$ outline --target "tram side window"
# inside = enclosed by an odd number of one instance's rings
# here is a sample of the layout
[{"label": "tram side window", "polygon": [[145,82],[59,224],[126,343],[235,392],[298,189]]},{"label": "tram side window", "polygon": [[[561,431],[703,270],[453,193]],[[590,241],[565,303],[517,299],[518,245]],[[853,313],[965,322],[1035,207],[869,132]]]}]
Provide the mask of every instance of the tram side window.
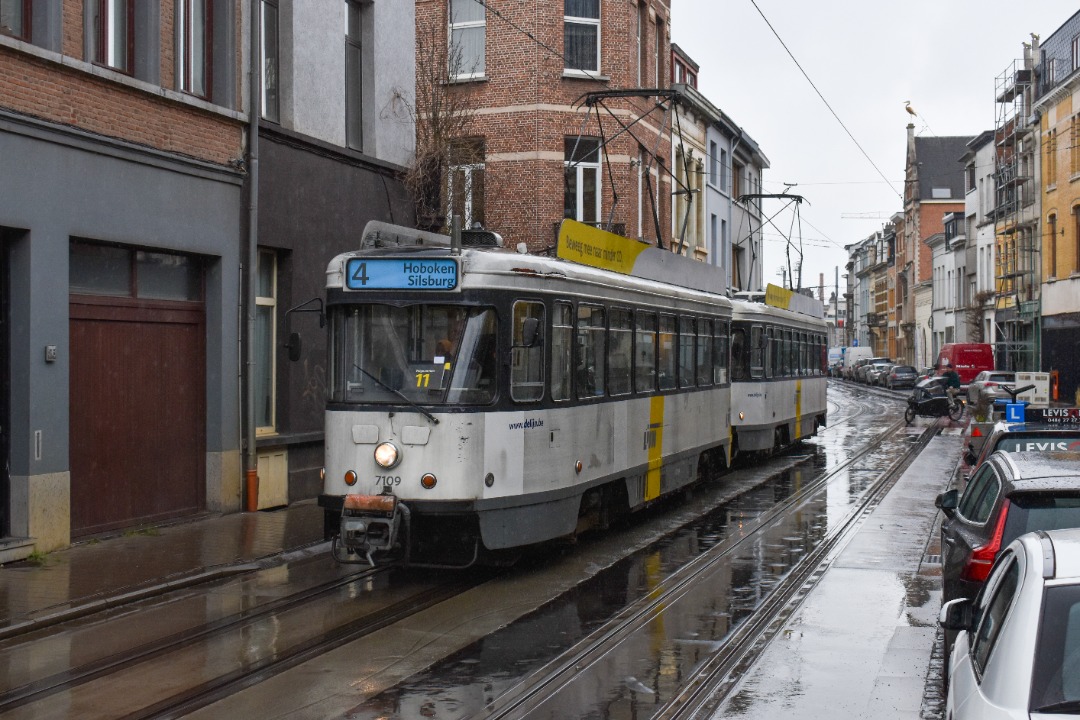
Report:
[{"label": "tram side window", "polygon": [[659,321],[658,377],[658,385],[660,390],[670,390],[676,387],[677,360],[676,355],[676,320],[674,316],[661,315]]},{"label": "tram side window", "polygon": [[544,394],[544,348],[545,308],[543,303],[519,301],[514,303],[513,314],[513,334],[511,380],[511,396],[513,400],[521,402],[533,402],[541,400]]},{"label": "tram side window", "polygon": [[818,375],[828,375],[828,355],[826,342],[824,336],[819,336],[819,358]]},{"label": "tram side window", "polygon": [[713,339],[713,383],[719,385],[728,383],[728,323],[718,320],[715,324],[715,333]]},{"label": "tram side window", "polygon": [[742,328],[733,328],[731,335],[731,373],[733,381],[744,381],[749,379],[749,356],[747,350],[746,331]]},{"label": "tram side window", "polygon": [[635,344],[634,352],[635,358],[635,391],[639,393],[647,393],[656,390],[656,338],[657,321],[655,313],[636,312],[636,321]]},{"label": "tram side window", "polygon": [[631,369],[633,337],[630,311],[626,309],[611,309],[609,318],[608,375],[608,389],[611,396],[626,395],[631,392]]},{"label": "tram side window", "polygon": [[765,342],[766,339],[763,326],[756,325],[751,327],[750,368],[750,376],[755,379],[760,379],[764,377],[765,354],[767,350]]},{"label": "tram side window", "polygon": [[572,306],[568,303],[556,302],[553,307],[551,342],[552,347],[551,362],[551,391],[552,399],[556,401],[563,401],[571,399],[571,380],[573,337],[574,330]]},{"label": "tram side window", "polygon": [[577,348],[578,352],[575,379],[579,398],[599,397],[604,394],[606,344],[605,311],[603,307],[583,305],[579,305],[577,319]]},{"label": "tram side window", "polygon": [[694,318],[679,317],[679,387],[693,387],[696,375],[695,368],[695,348],[696,322]]},{"label": "tram side window", "polygon": [[811,353],[810,336],[805,333],[801,333],[801,338],[802,342],[801,347],[801,368],[803,376],[811,374]]},{"label": "tram side window", "polygon": [[698,320],[697,347],[697,386],[709,386],[712,381],[712,346],[713,320]]},{"label": "tram side window", "polygon": [[793,341],[793,375],[797,376],[801,375],[802,369],[802,364],[801,355],[803,346],[801,333],[795,332],[793,331],[792,335]]},{"label": "tram side window", "polygon": [[769,338],[769,349],[770,359],[768,367],[768,377],[774,377],[782,376],[783,372],[782,367],[781,353],[782,349],[782,332],[776,328],[769,328],[768,332]]},{"label": "tram side window", "polygon": [[784,358],[784,370],[783,375],[786,379],[794,375],[792,364],[792,358],[795,354],[792,348],[792,330],[784,330],[784,348],[783,352]]}]

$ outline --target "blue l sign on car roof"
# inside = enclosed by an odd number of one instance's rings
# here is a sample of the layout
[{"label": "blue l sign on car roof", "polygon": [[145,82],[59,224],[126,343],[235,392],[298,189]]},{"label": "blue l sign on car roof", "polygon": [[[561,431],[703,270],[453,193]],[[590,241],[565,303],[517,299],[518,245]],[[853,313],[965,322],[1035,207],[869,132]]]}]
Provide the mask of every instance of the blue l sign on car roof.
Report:
[{"label": "blue l sign on car roof", "polygon": [[1026,403],[1008,403],[1005,408],[1005,421],[1012,423],[1021,423],[1025,421],[1025,411]]}]

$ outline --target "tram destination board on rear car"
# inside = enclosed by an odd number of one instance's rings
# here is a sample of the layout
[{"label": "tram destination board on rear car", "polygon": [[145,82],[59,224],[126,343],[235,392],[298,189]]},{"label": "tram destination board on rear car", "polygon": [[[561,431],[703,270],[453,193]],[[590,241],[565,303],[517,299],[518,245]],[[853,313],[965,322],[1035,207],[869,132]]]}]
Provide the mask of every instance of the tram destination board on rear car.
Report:
[{"label": "tram destination board on rear car", "polygon": [[455,260],[443,258],[429,259],[386,258],[350,258],[346,265],[346,290],[396,289],[431,290],[452,290],[458,285],[458,265]]}]

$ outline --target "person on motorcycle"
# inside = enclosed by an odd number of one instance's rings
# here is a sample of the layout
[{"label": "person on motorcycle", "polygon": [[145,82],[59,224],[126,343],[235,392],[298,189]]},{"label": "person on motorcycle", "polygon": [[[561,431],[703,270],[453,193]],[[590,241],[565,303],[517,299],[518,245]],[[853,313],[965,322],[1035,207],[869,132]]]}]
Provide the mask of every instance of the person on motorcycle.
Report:
[{"label": "person on motorcycle", "polygon": [[958,374],[949,361],[946,361],[943,367],[942,376],[945,378],[947,391],[950,397],[955,398],[961,387],[961,382]]}]

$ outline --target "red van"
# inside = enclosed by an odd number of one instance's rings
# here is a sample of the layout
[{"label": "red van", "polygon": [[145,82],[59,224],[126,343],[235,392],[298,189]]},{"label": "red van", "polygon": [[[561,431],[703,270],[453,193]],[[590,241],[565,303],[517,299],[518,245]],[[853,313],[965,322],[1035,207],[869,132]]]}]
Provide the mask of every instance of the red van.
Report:
[{"label": "red van", "polygon": [[957,371],[964,390],[972,382],[977,374],[985,370],[994,370],[995,366],[992,345],[982,343],[948,343],[941,346],[935,367],[938,374],[943,374],[946,361]]}]

